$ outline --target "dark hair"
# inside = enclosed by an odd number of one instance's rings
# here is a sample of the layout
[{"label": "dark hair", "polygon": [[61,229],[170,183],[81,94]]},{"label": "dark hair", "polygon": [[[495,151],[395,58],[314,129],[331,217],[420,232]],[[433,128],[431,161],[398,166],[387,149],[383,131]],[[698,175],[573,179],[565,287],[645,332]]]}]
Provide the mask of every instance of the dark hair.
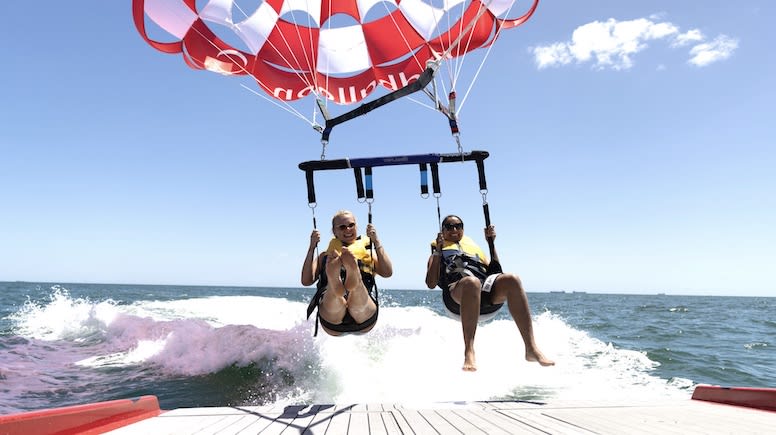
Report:
[{"label": "dark hair", "polygon": [[451,214],[446,216],[442,219],[442,225],[444,225],[448,219],[453,218],[458,219],[463,225],[463,221],[459,216]]}]

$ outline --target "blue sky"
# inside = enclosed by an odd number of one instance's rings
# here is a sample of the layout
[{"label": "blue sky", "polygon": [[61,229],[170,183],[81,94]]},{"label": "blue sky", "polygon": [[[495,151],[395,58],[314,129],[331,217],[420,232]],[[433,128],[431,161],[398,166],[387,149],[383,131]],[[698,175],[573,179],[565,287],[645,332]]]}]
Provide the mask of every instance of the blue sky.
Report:
[{"label": "blue sky", "polygon": [[[776,296],[776,194],[776,128],[772,119],[776,89],[772,21],[776,7],[766,1],[702,2],[543,1],[529,23],[500,36],[461,112],[462,143],[466,150],[487,149],[488,197],[502,264],[522,277],[528,291],[573,290],[590,292],[751,295]],[[150,48],[134,30],[130,2],[86,1],[75,4],[2,2],[4,67],[0,137],[0,280],[211,285],[297,286],[312,224],[300,162],[320,158],[319,136],[308,125],[243,88],[239,79],[189,69],[178,56],[166,55]],[[375,168],[374,222],[395,265],[395,276],[380,283],[383,288],[422,289],[428,247],[437,229],[436,201],[419,197],[417,168],[411,167]],[[398,101],[333,130],[327,158],[455,152],[456,147],[443,117],[408,100]],[[483,244],[481,203],[474,165],[442,165],[442,212],[462,215],[469,235]],[[367,207],[356,202],[351,173],[331,170],[316,177],[318,204],[314,212],[325,235],[331,215],[340,208],[352,209],[365,224]]]}]

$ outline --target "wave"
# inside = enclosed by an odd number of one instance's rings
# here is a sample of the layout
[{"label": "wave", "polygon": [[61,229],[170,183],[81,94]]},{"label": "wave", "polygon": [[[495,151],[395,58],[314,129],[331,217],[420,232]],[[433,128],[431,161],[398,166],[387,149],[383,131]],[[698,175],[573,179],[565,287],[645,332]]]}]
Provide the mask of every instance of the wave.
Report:
[{"label": "wave", "polygon": [[[111,400],[122,392],[157,394],[163,407],[308,403],[421,403],[452,401],[497,400],[599,399],[688,397],[692,382],[681,379],[662,379],[654,374],[659,364],[642,352],[619,349],[569,325],[565,320],[547,310],[534,318],[534,331],[539,347],[558,364],[547,368],[525,361],[522,339],[512,319],[497,319],[478,327],[476,344],[478,372],[462,372],[463,351],[460,324],[424,306],[383,305],[377,326],[368,334],[341,337],[313,336],[314,322],[304,318],[306,304],[281,298],[257,296],[211,296],[162,301],[150,300],[122,304],[108,299],[100,301],[71,297],[65,289],[55,289],[47,303],[28,303],[12,316],[12,336],[2,338],[1,347],[8,350],[0,359],[0,376],[9,387],[0,396],[27,397],[28,408],[67,391],[71,400]],[[36,375],[43,369],[54,375],[41,381]],[[93,385],[89,391],[78,390],[78,385]]]}]

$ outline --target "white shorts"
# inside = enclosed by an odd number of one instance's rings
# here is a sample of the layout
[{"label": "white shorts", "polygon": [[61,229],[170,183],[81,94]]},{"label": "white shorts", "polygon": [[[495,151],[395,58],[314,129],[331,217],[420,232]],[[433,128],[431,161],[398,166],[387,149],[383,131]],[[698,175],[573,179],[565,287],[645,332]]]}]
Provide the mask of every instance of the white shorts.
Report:
[{"label": "white shorts", "polygon": [[500,274],[501,273],[495,273],[497,274],[492,274],[488,276],[487,277],[482,284],[481,289],[485,292],[490,292],[494,283],[496,279]]},{"label": "white shorts", "polygon": [[[488,275],[481,285],[481,291],[490,293],[490,292],[494,283],[496,279],[501,273],[496,273],[494,274]],[[459,281],[457,281],[448,286],[451,292],[455,287]]]},{"label": "white shorts", "polygon": [[[501,273],[495,273],[487,276],[483,282],[481,287],[481,291],[490,293],[493,285],[496,279]],[[479,317],[478,322],[486,322],[493,319],[498,313],[498,311],[494,311],[494,312],[486,314],[481,314]],[[452,318],[460,321],[460,315],[456,314],[448,309],[446,305],[443,305],[448,316]],[[458,281],[450,285],[450,291],[454,288]]]}]

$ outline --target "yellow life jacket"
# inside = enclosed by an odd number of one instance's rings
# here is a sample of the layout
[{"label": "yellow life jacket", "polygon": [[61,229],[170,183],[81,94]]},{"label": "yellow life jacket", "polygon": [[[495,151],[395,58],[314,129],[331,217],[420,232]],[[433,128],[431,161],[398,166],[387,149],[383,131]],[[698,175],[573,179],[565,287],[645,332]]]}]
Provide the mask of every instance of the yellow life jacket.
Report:
[{"label": "yellow life jacket", "polygon": [[[373,260],[370,253],[371,241],[369,237],[363,236],[359,236],[352,244],[345,246],[356,258],[361,271],[368,274],[372,274]],[[342,252],[343,244],[340,240],[335,237],[331,239],[325,253],[335,253],[339,256]]]},{"label": "yellow life jacket", "polygon": [[[464,235],[459,242],[451,242],[445,240],[443,244],[442,253],[445,254],[444,250],[453,250],[458,251],[478,260],[479,262],[483,262],[487,260],[487,258],[484,252],[470,237]],[[436,248],[436,240],[431,242],[432,249]]]}]

